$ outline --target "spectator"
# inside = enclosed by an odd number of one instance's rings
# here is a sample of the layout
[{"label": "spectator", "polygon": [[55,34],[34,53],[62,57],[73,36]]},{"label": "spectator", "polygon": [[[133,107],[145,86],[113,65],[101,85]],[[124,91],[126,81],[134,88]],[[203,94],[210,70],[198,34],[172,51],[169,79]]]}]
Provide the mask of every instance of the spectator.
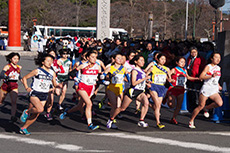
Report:
[{"label": "spectator", "polygon": [[3,41],[4,41],[4,48],[5,46],[4,50],[6,50],[6,48],[8,45],[8,41],[5,37]]},{"label": "spectator", "polygon": [[0,50],[3,50],[4,46],[4,42],[3,39],[0,38]]},{"label": "spectator", "polygon": [[[190,56],[187,61],[187,71],[189,76],[194,77],[199,77],[205,66],[206,62],[206,61],[203,57],[199,56],[197,48],[193,46],[193,47],[190,48]],[[192,91],[188,91],[187,94],[187,99],[189,108],[190,109],[188,110],[192,112],[197,106],[199,101],[199,93],[197,92]],[[189,81],[188,79],[187,83],[187,87],[190,88],[198,90],[202,87],[202,82],[200,81]]]}]

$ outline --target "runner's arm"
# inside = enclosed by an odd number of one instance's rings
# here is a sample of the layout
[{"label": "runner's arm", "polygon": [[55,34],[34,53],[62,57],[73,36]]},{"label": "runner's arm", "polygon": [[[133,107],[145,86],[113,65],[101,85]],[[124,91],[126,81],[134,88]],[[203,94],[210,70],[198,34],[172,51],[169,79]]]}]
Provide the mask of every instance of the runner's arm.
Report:
[{"label": "runner's arm", "polygon": [[22,82],[27,92],[30,92],[32,90],[29,86],[28,88],[27,79],[28,79],[32,77],[37,75],[38,74],[38,70],[36,69],[32,71],[22,78]]},{"label": "runner's arm", "polygon": [[209,70],[209,66],[206,66],[200,75],[200,77],[198,77],[202,80],[206,80],[209,79],[213,77],[213,75],[206,75]]}]

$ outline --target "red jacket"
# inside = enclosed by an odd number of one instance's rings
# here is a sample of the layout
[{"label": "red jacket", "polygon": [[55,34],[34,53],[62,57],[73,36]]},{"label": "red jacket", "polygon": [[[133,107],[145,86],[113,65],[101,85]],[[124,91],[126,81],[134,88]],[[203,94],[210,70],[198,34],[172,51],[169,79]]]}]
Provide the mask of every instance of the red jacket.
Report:
[{"label": "red jacket", "polygon": [[[200,57],[196,57],[193,63],[193,64],[190,65],[191,59],[191,57],[188,58],[187,63],[188,67],[190,64],[189,70],[187,66],[187,68],[188,74],[192,77],[199,77],[204,68],[206,64],[206,61],[203,57],[199,56]],[[190,70],[191,72],[191,73],[189,72]]]}]

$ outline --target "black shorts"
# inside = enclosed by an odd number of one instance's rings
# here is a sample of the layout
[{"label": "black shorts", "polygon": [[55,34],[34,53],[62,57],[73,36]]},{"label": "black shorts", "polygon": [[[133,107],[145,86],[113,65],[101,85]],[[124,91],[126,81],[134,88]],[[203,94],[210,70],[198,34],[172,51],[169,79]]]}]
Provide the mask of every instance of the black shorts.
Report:
[{"label": "black shorts", "polygon": [[48,97],[48,93],[39,92],[35,91],[33,91],[29,94],[30,98],[31,96],[34,97],[38,97],[40,101],[46,101]]},{"label": "black shorts", "polygon": [[144,92],[143,90],[138,90],[131,88],[129,88],[126,93],[125,95],[127,95],[130,99],[135,100],[136,100],[136,99],[141,93],[145,93]]},{"label": "black shorts", "polygon": [[58,83],[60,83],[68,81],[69,77],[68,75],[57,75]]}]

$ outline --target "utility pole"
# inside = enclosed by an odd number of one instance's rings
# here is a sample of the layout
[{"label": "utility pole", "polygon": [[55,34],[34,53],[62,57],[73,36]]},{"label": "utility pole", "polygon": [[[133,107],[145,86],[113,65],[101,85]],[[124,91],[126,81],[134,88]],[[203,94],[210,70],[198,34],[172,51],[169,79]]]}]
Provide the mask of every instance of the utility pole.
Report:
[{"label": "utility pole", "polygon": [[186,7],[186,19],[185,32],[185,40],[187,40],[187,36],[188,28],[188,0],[187,0]]},{"label": "utility pole", "polygon": [[193,26],[193,40],[195,40],[195,31],[196,17],[196,0],[194,0],[194,13]]},{"label": "utility pole", "polygon": [[149,19],[148,17],[149,25],[149,32],[148,39],[150,40],[152,38],[153,32],[153,28],[152,30],[153,26],[153,15],[150,11],[149,13]]}]

